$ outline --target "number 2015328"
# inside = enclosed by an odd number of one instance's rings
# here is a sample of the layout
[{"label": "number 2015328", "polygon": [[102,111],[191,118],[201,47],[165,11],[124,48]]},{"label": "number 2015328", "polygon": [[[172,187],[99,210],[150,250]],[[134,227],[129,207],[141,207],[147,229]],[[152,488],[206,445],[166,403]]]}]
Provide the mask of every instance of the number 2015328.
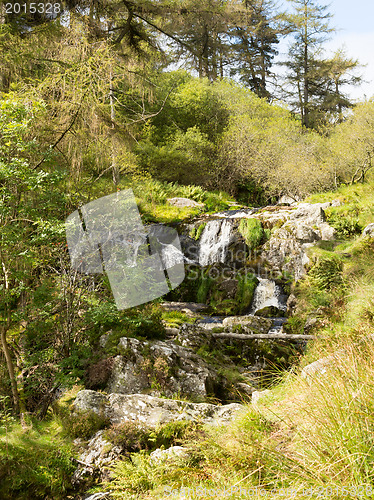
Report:
[{"label": "number 2015328", "polygon": [[36,14],[34,13],[55,15],[61,12],[61,4],[57,2],[55,3],[45,3],[39,2],[23,3],[19,3],[15,2],[13,3],[5,3],[5,13],[8,14]]}]

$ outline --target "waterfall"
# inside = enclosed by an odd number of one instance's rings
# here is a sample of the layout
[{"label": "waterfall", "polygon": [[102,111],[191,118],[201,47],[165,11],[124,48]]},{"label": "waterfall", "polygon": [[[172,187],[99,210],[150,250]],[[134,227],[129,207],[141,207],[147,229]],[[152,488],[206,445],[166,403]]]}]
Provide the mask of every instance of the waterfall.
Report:
[{"label": "waterfall", "polygon": [[218,262],[224,262],[225,260],[228,247],[230,240],[232,225],[229,220],[214,220],[207,223],[200,238],[199,257],[199,265],[204,266]]},{"label": "waterfall", "polygon": [[274,306],[281,310],[286,310],[285,297],[280,286],[273,281],[268,279],[258,278],[259,282],[255,290],[254,295],[253,301],[251,309],[251,313],[253,314],[257,311],[265,307]]}]

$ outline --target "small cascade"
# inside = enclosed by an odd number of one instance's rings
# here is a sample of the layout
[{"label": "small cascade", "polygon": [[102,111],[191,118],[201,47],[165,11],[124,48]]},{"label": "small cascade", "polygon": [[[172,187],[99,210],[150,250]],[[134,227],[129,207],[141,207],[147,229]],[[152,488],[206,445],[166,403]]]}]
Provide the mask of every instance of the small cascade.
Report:
[{"label": "small cascade", "polygon": [[257,311],[263,308],[270,306],[274,306],[281,310],[286,311],[287,307],[286,306],[285,296],[282,291],[281,287],[271,280],[262,278],[258,278],[259,282],[255,290],[251,310],[251,314],[253,314]]},{"label": "small cascade", "polygon": [[218,262],[224,263],[230,241],[232,227],[232,223],[228,220],[214,220],[207,223],[200,238],[199,257],[199,264],[202,266],[206,266]]}]

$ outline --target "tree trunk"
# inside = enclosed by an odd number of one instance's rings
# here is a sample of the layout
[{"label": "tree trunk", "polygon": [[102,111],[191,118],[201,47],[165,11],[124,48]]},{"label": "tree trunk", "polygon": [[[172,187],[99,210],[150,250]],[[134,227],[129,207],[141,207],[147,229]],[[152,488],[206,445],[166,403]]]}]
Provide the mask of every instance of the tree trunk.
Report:
[{"label": "tree trunk", "polygon": [[0,334],[2,347],[6,360],[7,367],[10,380],[11,384],[12,394],[13,398],[14,408],[17,414],[19,413],[19,395],[14,371],[14,367],[13,362],[9,348],[6,338],[7,328],[4,326],[0,326]]},{"label": "tree trunk", "polygon": [[292,341],[305,340],[310,340],[316,338],[312,335],[292,334],[242,334],[227,332],[228,333],[222,332],[224,333],[212,333],[212,337],[217,338],[224,338],[240,340],[288,340]]}]

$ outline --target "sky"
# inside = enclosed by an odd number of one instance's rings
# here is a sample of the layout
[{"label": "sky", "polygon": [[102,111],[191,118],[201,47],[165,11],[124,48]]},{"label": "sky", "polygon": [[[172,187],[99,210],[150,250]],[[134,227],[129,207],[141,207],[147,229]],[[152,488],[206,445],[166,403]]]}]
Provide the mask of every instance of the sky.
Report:
[{"label": "sky", "polygon": [[317,2],[321,5],[325,5],[329,4],[329,12],[334,15],[331,21],[331,26],[337,29],[337,32],[332,34],[331,40],[325,44],[327,50],[333,52],[338,49],[344,47],[348,57],[359,60],[360,64],[365,64],[368,66],[358,69],[357,73],[366,81],[357,87],[350,87],[347,91],[352,99],[361,101],[374,96],[374,0],[330,0],[323,1],[321,0]]}]

